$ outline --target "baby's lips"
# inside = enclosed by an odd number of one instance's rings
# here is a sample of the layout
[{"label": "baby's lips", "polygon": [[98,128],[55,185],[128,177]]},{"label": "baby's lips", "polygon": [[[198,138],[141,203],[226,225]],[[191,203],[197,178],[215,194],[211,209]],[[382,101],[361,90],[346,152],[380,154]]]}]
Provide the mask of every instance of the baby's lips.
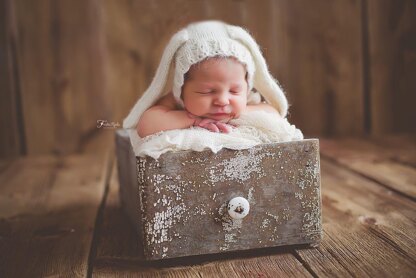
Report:
[{"label": "baby's lips", "polygon": [[209,114],[231,114],[231,111],[225,110],[216,110],[218,111],[214,111]]},{"label": "baby's lips", "polygon": [[231,114],[232,112],[232,108],[230,106],[226,106],[224,107],[220,107],[222,108],[217,107],[216,109],[211,112],[211,114]]}]

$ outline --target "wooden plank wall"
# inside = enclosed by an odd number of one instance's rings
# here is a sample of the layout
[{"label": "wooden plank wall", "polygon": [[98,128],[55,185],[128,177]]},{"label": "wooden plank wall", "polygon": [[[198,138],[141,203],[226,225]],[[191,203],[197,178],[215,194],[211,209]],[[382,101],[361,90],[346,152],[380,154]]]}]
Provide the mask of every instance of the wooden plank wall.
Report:
[{"label": "wooden plank wall", "polygon": [[416,132],[416,107],[415,109],[416,98],[416,1],[409,0],[391,1],[386,1],[370,0],[368,3],[368,32],[370,64],[369,73],[370,100],[371,104],[370,110],[371,116],[371,133],[380,134],[404,131]]},{"label": "wooden plank wall", "polygon": [[136,100],[147,87],[152,79],[164,48],[173,33],[190,22],[208,19],[217,19],[246,27],[260,44],[271,71],[285,89],[291,105],[289,119],[309,136],[339,136],[416,131],[416,110],[413,106],[416,96],[416,5],[414,0],[344,0],[338,1],[316,0],[312,2],[305,0],[171,0],[119,0],[55,1],[1,0],[0,34],[1,54],[0,73],[1,97],[0,138],[0,157],[23,154],[64,153],[76,151],[84,139],[97,132],[96,120],[103,119],[120,123]]},{"label": "wooden plank wall", "polygon": [[[14,72],[10,71],[5,78],[18,80],[18,86],[5,88],[6,94],[20,101],[12,103],[8,110],[21,111],[20,118],[22,122],[19,139],[23,142],[21,148],[13,153],[28,154],[55,153],[62,154],[76,151],[84,137],[96,128],[96,120],[110,117],[109,100],[105,84],[104,34],[102,27],[102,15],[99,1],[62,1],[46,0],[38,1],[16,0],[2,0],[5,6],[11,6],[12,14],[5,25],[16,26],[16,41],[12,41],[9,34],[6,43],[9,55],[17,54],[13,64]],[[5,123],[2,127],[1,138],[7,138],[7,124],[16,116],[2,111],[5,115]],[[8,155],[9,144],[1,144],[1,154]],[[6,28],[7,33],[11,32]]]},{"label": "wooden plank wall", "polygon": [[13,6],[9,1],[0,0],[0,5],[0,135],[0,157],[10,157],[26,153],[21,140],[24,136],[22,128],[21,115],[19,102],[18,77],[16,66],[17,60],[16,46],[16,30]]},{"label": "wooden plank wall", "polygon": [[[362,87],[361,10],[360,1],[343,1],[335,3],[322,0],[311,2],[303,1],[208,1],[182,1],[168,2],[162,0],[152,1],[152,5],[143,5],[148,1],[118,1],[115,6],[114,1],[107,1],[107,29],[112,36],[108,42],[112,76],[118,74],[125,78],[135,73],[139,80],[135,87],[133,82],[124,82],[122,77],[112,79],[110,92],[122,89],[123,93],[129,94],[129,98],[119,98],[120,105],[116,105],[120,110],[115,113],[119,118],[123,118],[141,92],[149,85],[165,46],[173,32],[193,21],[207,19],[220,19],[230,23],[246,27],[257,40],[263,51],[271,71],[283,86],[292,105],[290,120],[308,134],[360,134],[364,132],[363,116]],[[132,51],[132,45],[136,52],[134,57],[127,58]],[[131,65],[138,61],[142,62],[134,69]],[[320,10],[328,10],[321,15]],[[117,30],[126,32],[121,35]],[[127,40],[128,34],[133,34]],[[135,17],[128,15],[134,13]],[[120,60],[122,54],[125,58]]]}]

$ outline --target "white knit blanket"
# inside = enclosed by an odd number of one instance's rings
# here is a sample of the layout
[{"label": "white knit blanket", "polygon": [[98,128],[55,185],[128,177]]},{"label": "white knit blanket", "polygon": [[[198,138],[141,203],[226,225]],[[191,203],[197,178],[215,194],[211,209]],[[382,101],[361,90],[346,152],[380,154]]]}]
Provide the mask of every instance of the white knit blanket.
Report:
[{"label": "white knit blanket", "polygon": [[149,156],[157,159],[164,153],[171,151],[191,150],[198,151],[209,149],[215,153],[224,148],[235,150],[247,149],[259,144],[277,142],[295,141],[304,139],[301,131],[287,121],[287,119],[274,114],[263,111],[254,111],[242,115],[237,119],[232,120],[230,123],[236,126],[230,133],[215,133],[199,127],[194,127],[187,129],[165,131],[142,138],[138,137],[135,129],[129,129],[129,133],[135,155],[140,157]]}]

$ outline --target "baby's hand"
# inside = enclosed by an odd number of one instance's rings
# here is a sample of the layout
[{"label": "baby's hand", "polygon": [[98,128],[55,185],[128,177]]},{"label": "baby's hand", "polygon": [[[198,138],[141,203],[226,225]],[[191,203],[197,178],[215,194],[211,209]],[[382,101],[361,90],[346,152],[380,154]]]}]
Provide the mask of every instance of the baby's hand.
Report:
[{"label": "baby's hand", "polygon": [[218,121],[213,119],[205,118],[201,118],[191,114],[188,111],[188,116],[196,120],[195,121],[193,125],[194,126],[198,126],[206,129],[213,132],[219,133],[219,132],[223,133],[227,133],[231,132],[233,126],[229,124]]},{"label": "baby's hand", "polygon": [[204,128],[213,132],[218,132],[227,133],[231,132],[232,128],[232,126],[228,124],[218,121],[211,119],[205,118],[195,125]]}]

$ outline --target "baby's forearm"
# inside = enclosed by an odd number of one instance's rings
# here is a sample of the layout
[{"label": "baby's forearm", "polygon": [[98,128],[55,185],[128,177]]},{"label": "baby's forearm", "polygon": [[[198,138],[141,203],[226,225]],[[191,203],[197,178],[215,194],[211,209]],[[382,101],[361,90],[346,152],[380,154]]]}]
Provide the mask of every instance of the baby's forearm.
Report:
[{"label": "baby's forearm", "polygon": [[144,137],[158,132],[163,131],[178,129],[183,129],[191,127],[194,124],[195,120],[188,116],[187,112],[183,110],[169,110],[161,109],[155,108],[157,109],[150,109],[144,113],[140,119],[137,127],[137,131],[140,137]]},{"label": "baby's forearm", "polygon": [[[223,132],[228,133],[232,129],[225,123],[217,120],[192,116],[186,110],[172,110],[171,108],[161,105],[157,105],[144,112],[139,121],[137,127],[137,131],[140,137],[143,137],[163,131],[178,129],[185,129],[195,125],[209,130],[215,132]],[[260,110],[265,111],[279,115],[277,111],[271,106],[268,104],[263,103],[255,105],[248,105],[245,110],[247,112]],[[240,115],[236,115],[237,119]]]}]

